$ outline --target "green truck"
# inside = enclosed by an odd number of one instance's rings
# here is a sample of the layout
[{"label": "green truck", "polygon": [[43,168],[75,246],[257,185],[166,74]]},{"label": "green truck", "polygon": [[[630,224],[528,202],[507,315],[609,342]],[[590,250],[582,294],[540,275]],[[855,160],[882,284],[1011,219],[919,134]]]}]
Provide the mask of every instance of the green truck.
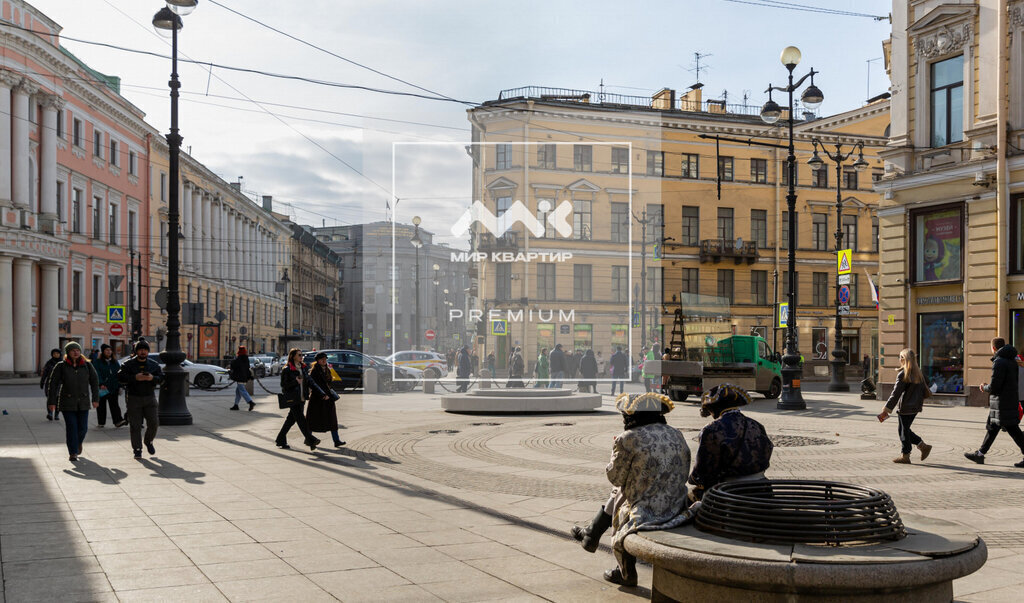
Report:
[{"label": "green truck", "polygon": [[778,398],[782,391],[781,356],[772,350],[767,341],[757,335],[734,335],[719,340],[698,350],[690,349],[686,359],[648,361],[650,371],[664,378],[669,397],[674,401],[685,401],[690,395],[699,396],[715,385],[726,382],[742,387],[748,391],[761,393],[765,398],[772,399]]}]

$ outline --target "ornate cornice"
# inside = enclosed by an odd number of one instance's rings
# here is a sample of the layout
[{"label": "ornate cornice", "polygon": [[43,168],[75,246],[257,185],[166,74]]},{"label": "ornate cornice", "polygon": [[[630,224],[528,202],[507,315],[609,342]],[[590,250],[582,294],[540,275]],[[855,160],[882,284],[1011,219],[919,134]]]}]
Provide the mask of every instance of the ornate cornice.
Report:
[{"label": "ornate cornice", "polygon": [[61,97],[54,94],[49,94],[45,93],[40,95],[41,103],[44,109],[51,109],[55,111],[60,111],[67,105],[67,101]]},{"label": "ornate cornice", "polygon": [[0,84],[8,88],[14,88],[23,79],[21,75],[6,69],[4,70],[0,70]]},{"label": "ornate cornice", "polygon": [[1024,27],[1024,3],[1016,2],[1007,7],[1008,14],[1010,19],[1010,25],[1017,27]]},{"label": "ornate cornice", "polygon": [[956,53],[962,50],[972,38],[973,28],[971,23],[961,23],[951,27],[944,25],[926,34],[915,36],[913,42],[916,54],[927,60]]},{"label": "ornate cornice", "polygon": [[37,84],[26,78],[22,78],[13,88],[14,92],[24,94],[30,96],[34,95],[40,91],[40,86]]}]

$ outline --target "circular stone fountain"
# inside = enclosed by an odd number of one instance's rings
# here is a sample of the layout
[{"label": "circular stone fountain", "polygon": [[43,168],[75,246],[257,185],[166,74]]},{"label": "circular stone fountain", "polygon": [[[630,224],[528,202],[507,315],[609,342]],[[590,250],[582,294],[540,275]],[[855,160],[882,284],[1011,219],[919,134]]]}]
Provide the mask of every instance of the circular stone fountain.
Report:
[{"label": "circular stone fountain", "polygon": [[828,601],[881,602],[897,601],[901,603],[952,601],[952,581],[978,570],[988,558],[984,541],[958,524],[919,516],[900,517],[887,493],[849,484],[796,480],[752,482],[731,482],[717,485],[706,493],[694,523],[673,530],[641,532],[628,536],[624,546],[631,553],[655,566],[651,601],[758,602]]},{"label": "circular stone fountain", "polygon": [[526,388],[506,388],[502,389],[478,389],[465,393],[449,393],[441,396],[442,410],[455,413],[483,413],[490,414],[513,413],[560,413],[593,412],[600,408],[602,401],[601,393],[578,393],[568,389]]}]

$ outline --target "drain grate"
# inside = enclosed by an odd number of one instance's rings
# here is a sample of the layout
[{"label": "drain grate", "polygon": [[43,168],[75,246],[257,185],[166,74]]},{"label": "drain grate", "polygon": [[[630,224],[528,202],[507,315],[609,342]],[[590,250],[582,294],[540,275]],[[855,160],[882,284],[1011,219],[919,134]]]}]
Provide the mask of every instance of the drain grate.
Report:
[{"label": "drain grate", "polygon": [[769,436],[775,447],[796,447],[807,446],[830,445],[835,445],[839,443],[834,440],[804,436],[784,435],[775,434]]},{"label": "drain grate", "polygon": [[502,425],[502,423],[490,422],[479,422],[475,423],[472,423],[469,425],[474,426],[498,426]]},{"label": "drain grate", "polygon": [[544,426],[554,427],[569,426],[574,426],[575,424],[576,423],[566,422],[555,422],[553,423],[545,423]]},{"label": "drain grate", "polygon": [[439,430],[431,430],[426,433],[433,434],[450,434],[448,435],[460,433],[460,430],[444,429]]}]

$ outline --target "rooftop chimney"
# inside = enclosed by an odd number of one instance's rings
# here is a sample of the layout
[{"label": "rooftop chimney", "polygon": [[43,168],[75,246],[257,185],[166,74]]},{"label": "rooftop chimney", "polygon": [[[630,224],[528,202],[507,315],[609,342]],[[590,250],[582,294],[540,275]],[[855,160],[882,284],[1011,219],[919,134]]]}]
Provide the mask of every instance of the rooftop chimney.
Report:
[{"label": "rooftop chimney", "polygon": [[229,183],[230,188],[237,192],[240,192],[240,188],[241,184],[240,182],[233,182]]},{"label": "rooftop chimney", "polygon": [[262,205],[263,209],[269,212],[272,212],[272,195],[262,195]]},{"label": "rooftop chimney", "polygon": [[701,85],[699,84],[690,87],[692,88],[682,95],[680,110],[685,111],[699,112],[702,108],[702,96]]},{"label": "rooftop chimney", "polygon": [[667,88],[663,88],[652,96],[652,108],[660,110],[673,110],[675,106],[675,102],[676,94],[675,90]]}]

